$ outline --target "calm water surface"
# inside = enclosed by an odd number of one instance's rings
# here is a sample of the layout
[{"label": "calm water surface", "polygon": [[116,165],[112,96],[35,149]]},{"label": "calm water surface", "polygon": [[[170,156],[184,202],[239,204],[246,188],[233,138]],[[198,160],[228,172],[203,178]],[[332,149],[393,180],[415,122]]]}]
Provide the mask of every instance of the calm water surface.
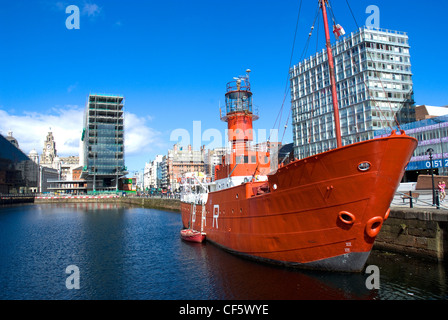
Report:
[{"label": "calm water surface", "polygon": [[[189,244],[180,240],[181,218],[179,213],[139,208],[130,208],[109,204],[67,204],[63,205],[35,205],[0,208],[0,299],[90,299],[213,300],[242,299],[247,300],[338,299],[415,300],[446,300],[448,296],[447,265],[417,259],[409,256],[374,251],[367,262],[380,268],[380,289],[371,291],[366,288],[367,274],[340,274],[294,270],[274,267],[245,260],[225,252],[211,244]],[[65,268],[70,265],[77,265],[80,275],[80,289],[67,290]]]}]

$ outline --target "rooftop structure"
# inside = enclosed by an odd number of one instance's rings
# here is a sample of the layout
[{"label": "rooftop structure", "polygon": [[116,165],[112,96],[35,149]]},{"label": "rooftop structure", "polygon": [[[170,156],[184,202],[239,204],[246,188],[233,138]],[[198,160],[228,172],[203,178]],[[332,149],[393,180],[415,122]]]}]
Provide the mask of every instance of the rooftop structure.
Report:
[{"label": "rooftop structure", "polygon": [[441,116],[448,115],[448,106],[442,107],[437,106],[419,105],[421,106],[416,106],[416,119],[417,121]]},{"label": "rooftop structure", "polygon": [[6,137],[6,141],[7,140],[11,143],[17,148],[19,148],[19,145],[17,139],[13,137],[12,132],[10,129],[8,132],[8,136]]}]

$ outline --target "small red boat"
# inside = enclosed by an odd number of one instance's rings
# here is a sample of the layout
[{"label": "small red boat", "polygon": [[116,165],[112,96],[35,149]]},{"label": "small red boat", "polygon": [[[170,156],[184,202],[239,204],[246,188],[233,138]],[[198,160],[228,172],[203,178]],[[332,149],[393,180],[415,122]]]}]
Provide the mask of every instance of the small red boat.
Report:
[{"label": "small red boat", "polygon": [[200,243],[204,241],[205,239],[206,234],[203,232],[198,231],[190,229],[184,229],[180,231],[181,237],[181,238],[186,241]]}]

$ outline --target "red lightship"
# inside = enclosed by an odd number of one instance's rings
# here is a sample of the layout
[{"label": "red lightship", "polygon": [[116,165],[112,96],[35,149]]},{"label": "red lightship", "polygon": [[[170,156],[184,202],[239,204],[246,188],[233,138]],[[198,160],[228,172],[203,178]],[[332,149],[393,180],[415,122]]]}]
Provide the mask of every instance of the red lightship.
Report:
[{"label": "red lightship", "polygon": [[313,269],[349,272],[358,272],[362,270],[384,221],[388,218],[392,199],[404,173],[405,168],[417,144],[417,140],[408,136],[403,132],[394,132],[389,136],[342,146],[334,70],[325,5],[321,5],[324,17],[335,121],[337,148],[320,154],[279,166],[271,160],[272,154],[268,144],[253,146],[252,122],[259,117],[252,111],[252,94],[248,75],[227,84],[225,115],[220,118],[228,124],[230,149],[221,164],[215,167],[215,182],[211,185],[200,187],[201,192],[183,195],[181,207],[183,226],[206,234],[205,239],[233,253],[269,263]]}]

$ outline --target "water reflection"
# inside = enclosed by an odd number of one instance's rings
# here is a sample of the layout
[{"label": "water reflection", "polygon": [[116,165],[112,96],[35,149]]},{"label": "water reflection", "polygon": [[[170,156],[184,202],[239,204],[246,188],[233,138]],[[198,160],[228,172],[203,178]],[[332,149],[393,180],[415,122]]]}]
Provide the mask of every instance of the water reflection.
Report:
[{"label": "water reflection", "polygon": [[359,274],[350,274],[315,272],[295,269],[294,270],[256,263],[230,254],[211,244],[200,245],[196,244],[187,244],[193,247],[188,251],[194,261],[205,264],[206,278],[212,279],[211,288],[220,288],[214,293],[210,292],[214,299],[234,299],[239,300],[243,299],[256,300],[315,300],[328,299],[335,300],[358,299],[371,299],[375,298],[375,292],[365,289],[366,276]]},{"label": "water reflection", "polygon": [[448,296],[446,277],[446,273],[448,266],[447,264],[418,258],[409,255],[379,251],[374,251],[366,263],[377,265],[380,269],[381,279],[380,288],[377,299],[386,300],[417,300],[421,299],[430,300],[446,300]]},{"label": "water reflection", "polygon": [[[91,203],[82,204],[36,205],[0,209],[0,287],[0,299],[83,299],[220,300],[344,300],[447,299],[446,265],[420,260],[403,255],[374,251],[367,263],[378,266],[380,270],[380,289],[368,290],[366,286],[367,274],[345,274],[286,269],[258,263],[235,256],[211,244],[194,244],[183,242],[180,238],[181,219],[178,213],[140,208],[128,208],[113,204],[96,205]],[[65,268],[69,265],[78,265],[81,276],[81,290],[67,290]]]}]

